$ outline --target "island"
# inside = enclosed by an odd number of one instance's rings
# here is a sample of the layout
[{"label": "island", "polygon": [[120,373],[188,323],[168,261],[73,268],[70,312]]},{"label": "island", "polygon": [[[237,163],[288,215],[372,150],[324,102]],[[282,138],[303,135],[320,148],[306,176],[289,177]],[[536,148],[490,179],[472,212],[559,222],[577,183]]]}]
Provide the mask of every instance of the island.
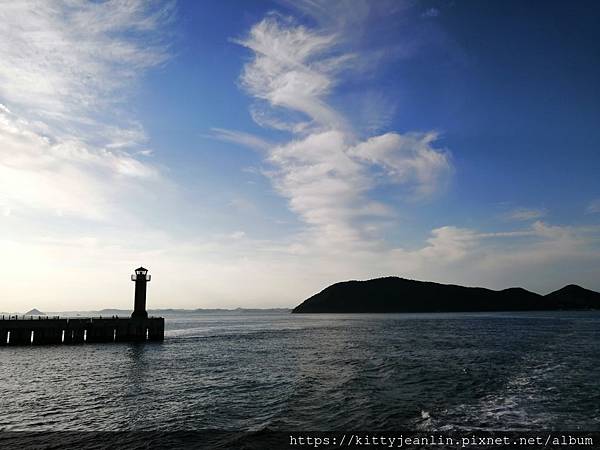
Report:
[{"label": "island", "polygon": [[397,277],[386,277],[362,281],[347,281],[334,284],[309,298],[293,309],[291,313],[399,313],[521,311],[566,310],[600,309],[600,293],[575,285],[569,285],[547,295],[542,295],[517,287],[501,290],[494,290],[478,287],[468,287],[413,280]]}]

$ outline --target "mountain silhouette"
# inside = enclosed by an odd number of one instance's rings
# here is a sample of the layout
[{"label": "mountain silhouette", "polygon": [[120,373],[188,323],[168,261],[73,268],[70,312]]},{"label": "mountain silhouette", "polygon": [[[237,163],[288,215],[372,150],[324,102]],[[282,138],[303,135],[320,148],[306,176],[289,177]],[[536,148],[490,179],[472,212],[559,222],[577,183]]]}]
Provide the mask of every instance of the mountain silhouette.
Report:
[{"label": "mountain silhouette", "polygon": [[586,289],[578,285],[570,284],[545,296],[545,298],[552,300],[562,309],[583,309],[596,308],[600,307],[600,293]]},{"label": "mountain silhouette", "polygon": [[334,284],[308,299],[293,309],[292,313],[386,313],[409,312],[461,312],[512,311],[600,309],[600,293],[585,289],[576,285],[570,285],[544,296],[518,287],[498,291],[479,287],[467,287],[412,280],[396,277],[387,277],[363,281],[347,281]]},{"label": "mountain silhouette", "polygon": [[24,314],[25,315],[42,315],[40,316],[46,315],[46,314],[42,312],[35,308],[32,309]]}]

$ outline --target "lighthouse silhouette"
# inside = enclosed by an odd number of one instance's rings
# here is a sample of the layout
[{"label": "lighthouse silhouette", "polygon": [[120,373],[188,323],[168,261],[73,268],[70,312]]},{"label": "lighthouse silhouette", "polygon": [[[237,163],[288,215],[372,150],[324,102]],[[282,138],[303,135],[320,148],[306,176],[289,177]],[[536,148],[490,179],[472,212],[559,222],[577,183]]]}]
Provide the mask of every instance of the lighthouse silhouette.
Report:
[{"label": "lighthouse silhouette", "polygon": [[147,282],[151,280],[151,275],[147,275],[148,271],[146,268],[140,266],[139,268],[135,269],[135,273],[131,275],[131,280],[135,282],[134,310],[131,316],[132,319],[147,319],[148,315],[146,309],[146,300]]}]

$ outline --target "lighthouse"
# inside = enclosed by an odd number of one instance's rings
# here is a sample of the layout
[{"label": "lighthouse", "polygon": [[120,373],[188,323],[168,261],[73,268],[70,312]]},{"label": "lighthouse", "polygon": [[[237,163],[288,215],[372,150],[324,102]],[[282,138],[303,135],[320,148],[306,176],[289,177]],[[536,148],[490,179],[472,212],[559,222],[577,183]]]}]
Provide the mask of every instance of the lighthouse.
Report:
[{"label": "lighthouse", "polygon": [[146,296],[147,284],[152,276],[147,274],[148,270],[143,267],[140,267],[135,269],[135,273],[131,275],[131,280],[135,282],[134,310],[131,316],[134,319],[147,319],[148,315],[146,309]]},{"label": "lighthouse", "polygon": [[116,316],[108,317],[45,317],[43,321],[39,316],[18,316],[0,317],[0,347],[6,345],[15,346],[71,344],[122,342],[164,341],[164,317],[148,317],[146,309],[146,299],[147,283],[151,278],[146,268],[138,267],[131,276],[131,280],[135,282],[135,299],[134,310],[130,318],[125,318]]}]

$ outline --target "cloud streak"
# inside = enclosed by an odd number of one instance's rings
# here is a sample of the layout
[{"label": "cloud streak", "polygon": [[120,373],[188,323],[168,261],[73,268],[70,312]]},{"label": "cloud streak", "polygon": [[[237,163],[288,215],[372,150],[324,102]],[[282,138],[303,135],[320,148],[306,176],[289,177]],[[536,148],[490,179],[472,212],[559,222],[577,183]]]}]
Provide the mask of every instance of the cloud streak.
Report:
[{"label": "cloud streak", "polygon": [[80,138],[74,136],[68,139],[56,139],[35,131],[35,126],[11,113],[9,109],[0,104],[0,207],[15,213],[35,212],[43,214],[47,213],[80,217],[92,220],[106,220],[118,204],[119,190],[132,188],[131,182],[155,180],[159,178],[157,169],[135,158],[128,153],[118,150],[100,149],[89,146]]},{"label": "cloud streak", "polygon": [[212,128],[210,137],[214,138],[221,141],[234,143],[239,145],[259,151],[267,151],[273,144],[266,140],[254,135],[234,130],[230,130],[221,128]]},{"label": "cloud streak", "polygon": [[[365,9],[360,15],[350,17],[346,20],[324,21],[320,27],[311,28],[297,23],[292,18],[271,14],[253,26],[246,38],[236,41],[252,51],[254,57],[245,66],[241,76],[241,86],[258,101],[270,105],[270,112],[254,107],[250,112],[260,126],[270,126],[291,132],[291,140],[269,147],[265,162],[271,167],[266,171],[277,191],[289,201],[289,206],[309,227],[319,240],[350,245],[365,245],[373,237],[371,232],[381,218],[394,215],[393,208],[371,198],[371,191],[383,184],[397,185],[408,198],[422,198],[434,194],[444,183],[452,169],[448,151],[436,147],[438,135],[435,131],[402,133],[394,132],[371,136],[361,136],[360,131],[351,126],[352,121],[332,105],[330,98],[337,86],[356,74],[354,68],[361,55],[347,47],[349,28],[347,24],[362,20],[369,15]],[[294,121],[290,113],[303,115]]]},{"label": "cloud streak", "polygon": [[153,33],[169,13],[169,6],[150,11],[147,2],[137,1],[86,2],[82,1],[66,1],[50,2],[25,0],[18,2],[3,2],[1,10],[0,32],[5,38],[0,43],[0,96],[15,109],[17,105],[29,113],[44,117],[73,121],[86,121],[98,109],[118,101],[120,91],[138,78],[140,72],[163,62],[167,57],[166,48],[153,37]]},{"label": "cloud streak", "polygon": [[523,208],[517,208],[507,212],[504,216],[507,220],[526,221],[538,219],[543,217],[547,215],[547,211],[545,209]]},{"label": "cloud streak", "polygon": [[600,197],[596,199],[592,200],[588,205],[586,209],[586,213],[589,214],[593,214],[600,213]]},{"label": "cloud streak", "polygon": [[3,2],[0,8],[0,35],[5,36],[0,43],[0,207],[12,213],[63,214],[93,220],[104,220],[118,209],[123,197],[122,189],[136,189],[137,183],[160,179],[159,171],[144,157],[152,152],[145,147],[146,136],[142,127],[123,106],[126,93],[147,69],[163,63],[168,56],[167,47],[163,44],[162,30],[172,11],[172,4],[153,7],[144,1],[109,2],[58,1],[51,2],[25,0],[21,2]]}]

